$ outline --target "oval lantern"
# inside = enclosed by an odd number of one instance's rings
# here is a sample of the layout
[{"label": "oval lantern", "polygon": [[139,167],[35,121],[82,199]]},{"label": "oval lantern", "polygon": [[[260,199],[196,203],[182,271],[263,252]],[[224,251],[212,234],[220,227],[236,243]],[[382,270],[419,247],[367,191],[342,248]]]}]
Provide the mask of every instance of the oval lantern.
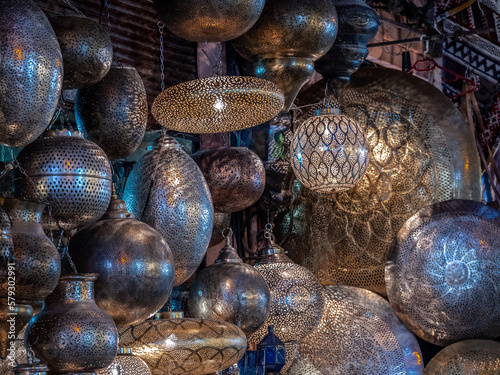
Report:
[{"label": "oval lantern", "polygon": [[237,212],[249,207],[255,203],[263,193],[265,185],[265,171],[264,166],[260,158],[252,151],[244,147],[221,147],[212,149],[199,151],[192,156],[200,168],[204,175],[211,192],[215,212]]},{"label": "oval lantern", "polygon": [[183,151],[175,139],[169,136],[163,135],[155,142],[155,146],[140,159],[130,174],[123,196],[131,212],[140,220],[150,225],[161,233],[172,250],[175,264],[175,277],[174,286],[178,286],[187,280],[196,270],[204,258],[212,233],[214,213],[212,201],[209,189],[202,173],[191,157]]},{"label": "oval lantern", "polygon": [[97,220],[105,213],[111,199],[111,171],[109,162],[103,150],[93,142],[65,130],[48,132],[46,136],[38,139],[21,150],[17,159],[25,174],[20,172],[19,168],[15,169],[14,196],[27,200],[49,202],[50,208],[45,210],[43,221],[44,230],[68,230],[86,226]]},{"label": "oval lantern", "polygon": [[95,282],[95,300],[99,308],[107,312],[114,320],[117,325],[127,325],[136,324],[148,318],[158,311],[167,301],[173,288],[174,274],[174,265],[172,253],[165,240],[157,231],[146,224],[134,219],[133,215],[127,211],[125,203],[113,195],[109,209],[101,219],[77,232],[70,240],[68,251],[78,271],[86,273],[99,273],[99,277]]},{"label": "oval lantern", "polygon": [[78,90],[75,100],[75,119],[79,128],[84,128],[90,140],[94,142],[104,150],[111,161],[127,157],[137,149],[143,138],[146,130],[148,113],[147,98],[145,89],[142,79],[134,68],[124,67],[112,67],[106,77],[96,84],[88,88]]},{"label": "oval lantern", "polygon": [[61,93],[63,77],[63,61],[60,48],[55,34],[47,18],[41,9],[31,0],[7,0],[0,3],[0,80],[0,143],[9,147],[18,147],[28,144],[40,136],[48,126],[54,114]]},{"label": "oval lantern", "polygon": [[261,14],[264,7],[265,0],[231,0],[233,1],[222,0],[153,0],[155,9],[167,28],[174,34],[184,39],[195,42],[221,42],[237,38],[250,29],[258,19]]},{"label": "oval lantern", "polygon": [[77,89],[90,86],[98,82],[105,77],[111,67],[113,55],[113,51],[111,39],[105,31],[98,23],[87,17],[75,16],[58,16],[50,19],[51,24],[57,37],[62,53],[64,69],[63,89]]},{"label": "oval lantern", "polygon": [[275,83],[285,95],[285,103],[284,110],[289,110],[297,94],[302,87],[312,76],[314,69],[313,62],[326,53],[333,44],[337,33],[337,16],[333,1],[329,0],[267,0],[261,16],[255,25],[246,33],[232,41],[233,46],[244,58],[254,61],[254,72],[257,77],[266,79]]}]

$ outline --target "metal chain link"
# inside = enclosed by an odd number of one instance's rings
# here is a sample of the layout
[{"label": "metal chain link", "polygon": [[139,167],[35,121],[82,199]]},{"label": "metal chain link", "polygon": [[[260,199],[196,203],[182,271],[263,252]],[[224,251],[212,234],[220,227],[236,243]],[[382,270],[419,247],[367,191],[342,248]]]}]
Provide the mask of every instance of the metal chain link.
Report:
[{"label": "metal chain link", "polygon": [[157,24],[158,29],[160,34],[160,59],[161,79],[161,89],[162,93],[165,89],[165,87],[164,78],[165,78],[164,73],[164,43],[163,34],[164,24],[163,24],[158,21]]}]

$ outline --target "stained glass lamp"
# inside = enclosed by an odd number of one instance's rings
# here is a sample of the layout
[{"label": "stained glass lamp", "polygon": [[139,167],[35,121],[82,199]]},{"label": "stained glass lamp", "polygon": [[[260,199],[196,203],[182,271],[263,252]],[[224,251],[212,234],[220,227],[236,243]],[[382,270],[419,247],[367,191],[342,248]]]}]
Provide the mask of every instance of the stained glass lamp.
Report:
[{"label": "stained glass lamp", "polygon": [[271,374],[279,374],[281,369],[284,367],[286,359],[285,345],[274,333],[273,325],[268,326],[268,333],[257,346],[258,366],[258,375]]}]

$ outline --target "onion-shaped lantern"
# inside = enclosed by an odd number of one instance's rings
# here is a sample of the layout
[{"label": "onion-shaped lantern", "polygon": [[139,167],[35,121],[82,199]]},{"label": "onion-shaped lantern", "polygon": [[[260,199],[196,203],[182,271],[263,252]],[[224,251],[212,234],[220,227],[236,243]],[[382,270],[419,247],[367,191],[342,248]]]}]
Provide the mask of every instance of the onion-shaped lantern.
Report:
[{"label": "onion-shaped lantern", "polygon": [[213,224],[213,206],[209,189],[202,173],[190,156],[182,150],[180,145],[170,136],[162,135],[156,142],[154,147],[142,157],[134,167],[128,179],[123,195],[124,199],[132,213],[139,219],[148,224],[160,232],[168,243],[174,257],[175,269],[175,277],[174,286],[178,286],[187,280],[196,270],[202,261],[206,252],[212,232]]},{"label": "onion-shaped lantern", "polygon": [[324,110],[319,110],[316,116],[312,117],[299,126],[293,137],[291,146],[292,160],[292,167],[298,180],[308,188],[321,193],[339,192],[353,188],[358,181],[363,177],[368,167],[370,150],[367,138],[361,126],[353,119],[345,115],[341,115],[338,109],[335,114],[331,108]]},{"label": "onion-shaped lantern", "polygon": [[168,88],[157,96],[152,106],[151,111],[154,117],[163,127],[173,130],[190,133],[216,133],[240,130],[259,125],[271,119],[283,109],[284,98],[283,94],[277,86],[271,82],[260,78],[240,76],[221,76],[204,78],[181,83]]},{"label": "onion-shaped lantern", "polygon": [[258,19],[261,14],[264,7],[265,0],[234,0],[230,1],[222,0],[153,0],[155,9],[167,28],[174,34],[184,39],[195,42],[222,42],[237,38],[250,29]]},{"label": "onion-shaped lantern", "polygon": [[123,67],[112,67],[107,75],[98,83],[90,87],[78,90],[75,101],[75,118],[79,129],[85,129],[89,139],[101,147],[106,153],[109,159],[115,160],[127,157],[137,149],[143,138],[146,130],[148,113],[147,98],[145,88],[142,80],[135,68]]},{"label": "onion-shaped lantern", "polygon": [[358,70],[368,55],[367,43],[376,35],[379,25],[378,16],[374,9],[367,5],[364,0],[336,0],[334,1],[338,17],[338,34],[332,48],[322,57],[314,62],[314,69],[324,76],[326,80],[332,82],[332,88],[341,88],[349,83],[351,75]]},{"label": "onion-shaped lantern", "polygon": [[270,303],[270,293],[266,281],[258,271],[252,266],[244,263],[230,244],[230,236],[226,236],[226,242],[214,264],[202,270],[196,277],[190,289],[189,300],[189,312],[192,317],[207,319],[218,319],[232,323],[241,328],[246,335],[253,333],[262,325],[268,316]]},{"label": "onion-shaped lantern", "polygon": [[24,172],[20,172],[19,168],[15,170],[14,195],[27,200],[48,202],[50,207],[44,211],[43,226],[45,230],[68,230],[88,225],[97,220],[105,213],[111,199],[111,171],[109,161],[102,149],[94,143],[77,135],[72,135],[67,131],[53,131],[45,137],[38,139],[21,150],[17,159]]},{"label": "onion-shaped lantern", "polygon": [[329,0],[306,1],[300,0],[267,0],[261,16],[255,25],[247,33],[232,41],[233,46],[244,58],[254,61],[254,72],[257,77],[264,78],[276,83],[285,95],[285,103],[284,110],[288,111],[301,87],[310,79],[314,71],[313,62],[327,52],[333,44],[337,33],[337,16],[333,1]]},{"label": "onion-shaped lantern", "polygon": [[244,354],[247,347],[247,341],[243,331],[233,324],[217,320],[184,318],[181,312],[174,313],[162,313],[158,315],[168,315],[168,319],[149,320],[134,326],[120,328],[120,345],[124,345],[132,348],[134,354],[144,360],[149,367],[153,375],[173,374],[184,375],[203,375],[225,369],[238,362]]},{"label": "onion-shaped lantern", "polygon": [[444,346],[459,340],[469,338],[497,338],[500,334],[500,291],[498,287],[500,280],[500,213],[494,209],[475,201],[459,200],[451,200],[423,208],[407,220],[394,240],[387,259],[385,277],[389,301],[403,322],[419,337],[434,344]]},{"label": "onion-shaped lantern", "polygon": [[60,48],[55,34],[46,16],[33,0],[8,0],[0,2],[0,83],[0,143],[9,147],[18,147],[31,143],[42,134],[49,124],[56,109],[62,87],[63,75],[63,61]]},{"label": "onion-shaped lantern", "polygon": [[89,18],[78,16],[57,16],[50,19],[51,24],[57,37],[62,53],[64,69],[63,89],[77,89],[87,87],[95,84],[105,77],[111,67],[113,55],[112,43],[110,38],[103,28],[96,22]]},{"label": "onion-shaped lantern", "polygon": [[222,212],[237,212],[249,207],[257,201],[263,193],[265,185],[265,171],[263,163],[255,153],[247,148],[241,147],[222,147],[200,151],[192,156],[200,168],[204,175],[211,193],[215,211]]},{"label": "onion-shaped lantern", "polygon": [[319,323],[323,312],[324,300],[322,289],[318,281],[311,271],[295,263],[285,255],[284,249],[274,243],[273,238],[268,238],[264,247],[259,250],[259,257],[254,266],[262,275],[268,284],[271,295],[270,311],[268,317],[263,325],[249,337],[249,341],[258,344],[267,333],[267,326],[273,325],[276,336],[284,342],[297,340],[309,334]]},{"label": "onion-shaped lantern", "polygon": [[131,348],[120,347],[113,363],[105,369],[96,371],[96,374],[101,375],[151,375],[149,368],[145,362],[140,358],[134,355]]},{"label": "onion-shaped lantern", "polygon": [[133,215],[127,211],[125,203],[113,195],[109,209],[100,220],[86,227],[78,232],[71,238],[68,251],[78,271],[86,273],[96,273],[100,275],[95,284],[95,299],[98,307],[111,315],[117,325],[125,325],[136,324],[155,314],[167,301],[173,288],[174,276],[174,265],[172,253],[166,241],[156,230],[141,221],[135,220]]}]

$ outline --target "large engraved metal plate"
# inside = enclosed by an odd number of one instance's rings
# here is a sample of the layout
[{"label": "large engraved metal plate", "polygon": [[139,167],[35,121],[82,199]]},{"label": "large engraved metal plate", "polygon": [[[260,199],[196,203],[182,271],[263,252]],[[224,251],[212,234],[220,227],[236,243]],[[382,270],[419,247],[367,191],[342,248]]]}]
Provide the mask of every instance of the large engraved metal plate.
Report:
[{"label": "large engraved metal plate", "polygon": [[500,374],[500,343],[488,340],[466,340],[451,345],[442,350],[429,362],[424,371],[424,375],[496,375]]},{"label": "large engraved metal plate", "polygon": [[423,366],[420,349],[417,341],[413,334],[401,323],[387,301],[372,292],[359,288],[341,285],[324,287],[325,301],[324,314],[317,328],[305,338],[299,341],[299,356],[288,371],[289,375],[314,375],[318,374],[333,375],[357,374],[384,375],[391,375],[422,374]]},{"label": "large engraved metal plate", "polygon": [[[289,241],[285,244],[292,259],[314,271],[323,285],[340,283],[366,288],[381,293],[385,293],[384,272],[386,257],[393,239],[406,220],[420,209],[434,203],[454,198],[481,200],[480,167],[474,140],[464,119],[447,97],[425,81],[394,70],[378,68],[359,69],[353,77],[350,87],[341,93],[339,99],[343,113],[357,120],[366,132],[371,150],[371,158],[366,174],[354,189],[334,195],[319,195],[297,185],[294,190],[293,230]],[[276,218],[279,237],[283,238],[290,229],[290,213],[286,211]],[[308,102],[321,101],[324,96],[324,85],[322,81],[307,98]]]},{"label": "large engraved metal plate", "polygon": [[394,241],[389,254],[386,269],[387,294],[392,305],[406,325],[422,338],[432,343],[443,346],[462,339],[471,338],[494,338],[500,335],[500,292],[497,287],[500,283],[500,213],[478,202],[461,200],[452,200],[433,205],[423,209],[413,216],[403,225]]}]

